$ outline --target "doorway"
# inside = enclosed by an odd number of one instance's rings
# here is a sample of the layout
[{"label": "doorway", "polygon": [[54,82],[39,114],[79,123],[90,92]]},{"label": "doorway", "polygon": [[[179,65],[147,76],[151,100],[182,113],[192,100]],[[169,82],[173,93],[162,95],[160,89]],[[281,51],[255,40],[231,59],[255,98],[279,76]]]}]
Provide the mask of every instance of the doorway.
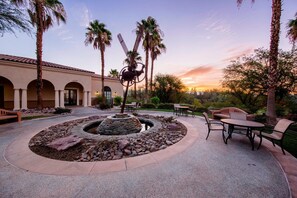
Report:
[{"label": "doorway", "polygon": [[66,106],[77,105],[77,90],[75,89],[65,89],[64,94],[64,105]]},{"label": "doorway", "polygon": [[4,86],[2,85],[0,85],[0,108],[4,108]]}]

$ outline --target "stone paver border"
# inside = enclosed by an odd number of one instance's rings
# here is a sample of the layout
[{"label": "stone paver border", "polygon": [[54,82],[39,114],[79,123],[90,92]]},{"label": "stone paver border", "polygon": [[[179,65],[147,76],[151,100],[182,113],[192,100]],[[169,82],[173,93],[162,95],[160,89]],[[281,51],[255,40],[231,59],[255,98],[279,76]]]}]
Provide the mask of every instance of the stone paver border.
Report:
[{"label": "stone paver border", "polygon": [[191,124],[185,121],[178,120],[187,127],[188,130],[186,136],[177,143],[170,146],[163,150],[158,151],[144,155],[128,158],[117,160],[108,161],[86,162],[72,162],[56,160],[43,157],[38,155],[34,153],[29,149],[28,144],[31,138],[40,131],[35,131],[18,136],[5,150],[4,157],[8,163],[16,167],[32,172],[53,175],[73,176],[74,175],[88,175],[129,170],[148,165],[160,163],[162,161],[180,153],[190,146],[195,142],[198,137],[198,133],[196,132]]}]

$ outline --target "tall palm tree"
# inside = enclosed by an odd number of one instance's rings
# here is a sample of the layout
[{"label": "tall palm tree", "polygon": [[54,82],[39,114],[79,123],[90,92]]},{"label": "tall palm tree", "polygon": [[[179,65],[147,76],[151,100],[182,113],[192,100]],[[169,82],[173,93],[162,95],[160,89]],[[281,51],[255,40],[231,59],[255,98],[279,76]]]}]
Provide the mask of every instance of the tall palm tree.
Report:
[{"label": "tall palm tree", "polygon": [[[282,7],[282,0],[272,0],[272,14],[270,32],[271,32],[270,39],[270,45],[269,70],[268,87],[267,110],[266,114],[267,118],[267,122],[272,124],[276,122],[276,118],[275,99],[275,95],[276,79],[277,73],[278,55],[278,51],[280,32],[280,22]],[[244,1],[242,0],[237,0],[238,5],[240,5]],[[252,0],[253,3],[256,0]]]},{"label": "tall palm tree", "polygon": [[36,37],[36,43],[37,65],[37,108],[42,110],[43,106],[42,91],[43,87],[42,76],[42,63],[43,33],[51,27],[55,20],[59,25],[60,21],[66,23],[66,13],[63,4],[58,0],[12,0],[12,2],[19,6],[23,6],[27,7],[28,12],[32,25],[37,28]]},{"label": "tall palm tree", "polygon": [[84,35],[86,35],[85,44],[86,45],[92,44],[94,49],[98,49],[100,50],[101,60],[101,79],[102,85],[101,92],[103,99],[103,103],[105,103],[104,86],[104,72],[105,64],[104,55],[105,49],[106,47],[111,45],[112,37],[112,36],[111,32],[107,29],[106,30],[106,26],[104,23],[100,23],[98,20],[94,20],[94,21],[89,23],[89,27],[87,27],[87,33]]},{"label": "tall palm tree", "polygon": [[[127,64],[129,66],[136,66],[136,63],[140,61],[142,61],[142,59],[138,52],[132,51],[128,51],[127,53],[127,57],[124,61],[124,64]],[[134,98],[136,99],[137,96],[136,83],[134,83]]]},{"label": "tall palm tree", "polygon": [[109,72],[109,76],[114,78],[118,78],[119,74],[118,70],[116,69],[111,69]]},{"label": "tall palm tree", "polygon": [[287,25],[287,36],[292,44],[292,54],[295,50],[295,46],[297,39],[297,13],[296,11],[295,18],[296,19],[293,19],[289,20],[288,24]]},{"label": "tall palm tree", "polygon": [[166,52],[166,47],[164,43],[162,43],[162,39],[159,34],[154,34],[152,38],[150,46],[151,54],[151,70],[150,87],[150,93],[152,94],[153,76],[154,66],[154,62],[157,58],[158,56],[162,54],[162,52]]},{"label": "tall palm tree", "polygon": [[162,34],[162,32],[159,27],[156,20],[152,17],[150,16],[146,19],[148,20],[141,20],[141,22],[137,22],[137,31],[135,32],[139,33],[142,29],[143,36],[142,34],[143,42],[142,44],[145,51],[145,93],[145,99],[147,103],[148,97],[148,63],[149,61],[150,41],[152,38],[153,33],[159,32],[157,33]]},{"label": "tall palm tree", "polygon": [[9,32],[15,34],[14,29],[16,28],[20,30],[29,34],[31,34],[31,27],[28,20],[27,19],[23,13],[13,4],[12,4],[6,0],[0,0],[0,36],[4,36],[2,35],[6,32]]}]

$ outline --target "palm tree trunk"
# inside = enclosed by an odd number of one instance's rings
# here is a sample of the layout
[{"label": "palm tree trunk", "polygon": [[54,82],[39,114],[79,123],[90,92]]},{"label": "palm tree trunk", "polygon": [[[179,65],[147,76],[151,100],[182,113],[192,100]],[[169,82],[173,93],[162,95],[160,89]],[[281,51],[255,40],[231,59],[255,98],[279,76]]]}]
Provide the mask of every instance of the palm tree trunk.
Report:
[{"label": "palm tree trunk", "polygon": [[41,1],[36,1],[36,6],[37,20],[37,24],[36,43],[37,63],[37,86],[36,84],[37,92],[37,107],[38,109],[42,109],[43,107],[42,88],[43,90],[42,73],[42,56],[43,36],[43,29],[44,31],[43,25],[43,21],[44,9],[43,5]]},{"label": "palm tree trunk", "polygon": [[137,92],[136,81],[134,84],[134,98],[137,99]]},{"label": "palm tree trunk", "polygon": [[101,44],[100,52],[101,54],[101,65],[102,63],[101,72],[101,81],[102,85],[101,92],[102,96],[103,104],[105,104],[105,100],[104,89],[104,67],[105,69],[104,54],[103,48],[102,45],[104,44]]},{"label": "palm tree trunk", "polygon": [[151,57],[151,71],[150,86],[150,94],[152,98],[152,90],[153,76],[154,62],[154,57]]},{"label": "palm tree trunk", "polygon": [[270,124],[274,124],[276,121],[275,97],[276,78],[277,76],[278,54],[279,37],[280,33],[280,22],[281,12],[282,0],[273,0],[272,9],[271,31],[270,48],[270,55],[269,59],[270,63],[269,69],[268,84],[268,91],[267,106],[267,110],[266,114],[267,118],[267,122]]},{"label": "palm tree trunk", "polygon": [[147,45],[145,52],[146,50],[146,54],[145,67],[145,101],[147,104],[148,100],[148,63],[149,59],[148,61],[149,55],[149,48]]}]

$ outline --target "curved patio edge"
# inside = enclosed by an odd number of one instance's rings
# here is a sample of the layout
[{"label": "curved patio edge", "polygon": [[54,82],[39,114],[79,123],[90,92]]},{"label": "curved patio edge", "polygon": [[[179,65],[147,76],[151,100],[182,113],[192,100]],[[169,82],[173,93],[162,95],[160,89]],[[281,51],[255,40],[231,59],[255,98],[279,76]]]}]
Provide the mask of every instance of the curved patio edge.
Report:
[{"label": "curved patio edge", "polygon": [[[73,162],[51,159],[35,154],[29,149],[28,144],[31,138],[35,135],[40,132],[39,130],[30,132],[23,135],[19,135],[13,142],[8,145],[4,152],[4,159],[10,164],[14,166],[31,172],[52,175],[70,176],[79,175],[83,175],[102,174],[111,172],[126,171],[145,166],[153,164],[157,164],[182,152],[193,144],[198,137],[198,134],[190,123],[185,121],[178,120],[187,127],[187,133],[185,137],[175,144],[172,145],[163,150],[158,151],[144,155],[116,160],[107,161],[85,162]],[[46,126],[43,128],[47,128],[51,126]]]},{"label": "curved patio edge", "polygon": [[279,164],[285,175],[290,188],[291,197],[295,198],[296,196],[297,198],[297,168],[296,170],[297,164],[297,159],[289,153],[286,150],[286,155],[285,155],[281,152],[281,148],[278,146],[274,147],[271,142],[265,139],[263,139],[262,147],[263,145],[274,157]]}]

